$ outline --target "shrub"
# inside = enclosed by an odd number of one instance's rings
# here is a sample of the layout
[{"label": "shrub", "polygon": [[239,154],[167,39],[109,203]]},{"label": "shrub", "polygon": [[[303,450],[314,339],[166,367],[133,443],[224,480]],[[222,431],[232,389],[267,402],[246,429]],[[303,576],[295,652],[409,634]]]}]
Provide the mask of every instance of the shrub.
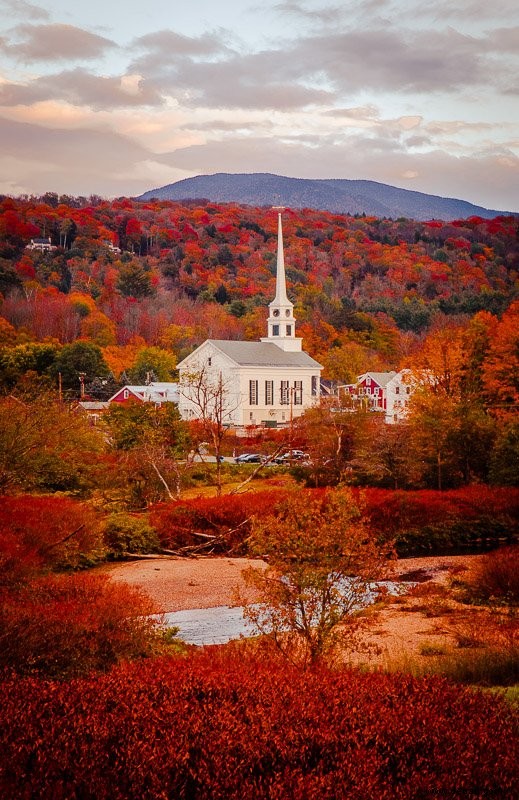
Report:
[{"label": "shrub", "polygon": [[128,553],[149,553],[156,552],[160,545],[156,531],[149,523],[147,517],[141,517],[125,513],[117,513],[110,516],[105,523],[104,532],[105,543],[111,556],[116,558]]},{"label": "shrub", "polygon": [[513,686],[519,683],[519,648],[484,647],[480,649],[471,649],[453,652],[444,658],[434,671],[449,679],[462,684],[486,686]]},{"label": "shrub", "polygon": [[481,558],[470,581],[472,592],[478,597],[488,601],[492,599],[514,605],[519,604],[519,545],[501,548],[485,555]]},{"label": "shrub", "polygon": [[262,518],[272,511],[273,507],[288,495],[282,489],[264,492],[248,493],[168,503],[153,508],[150,515],[152,525],[159,533],[161,543],[164,547],[175,549],[201,543],[196,533],[219,537],[219,541],[212,544],[212,552],[217,553],[246,553],[245,542],[252,530],[252,521],[254,517]]},{"label": "shrub", "polygon": [[95,576],[82,574],[51,576],[38,579],[16,592],[4,595],[0,609],[0,668],[9,668],[22,675],[35,674],[61,678],[87,674],[93,670],[106,670],[123,660],[141,657],[152,652],[156,622],[148,616],[154,611],[150,600],[140,592],[121,583],[112,582],[105,576]]},{"label": "shrub", "polygon": [[239,650],[225,657],[216,649],[205,655],[122,666],[105,675],[63,684],[27,679],[7,678],[0,687],[0,795],[15,800],[28,797],[91,798],[98,800],[155,800],[159,798],[197,798],[201,800],[291,800],[436,800],[511,800],[519,794],[517,712],[498,697],[460,689],[436,678],[418,680],[405,676],[317,670],[303,673],[283,664],[252,659]]},{"label": "shrub", "polygon": [[366,528],[359,505],[350,490],[329,490],[321,496],[308,497],[295,493],[273,509],[273,513],[254,522],[250,548],[254,554],[267,560],[267,568],[248,567],[242,574],[247,585],[253,588],[253,600],[246,604],[244,615],[259,633],[268,635],[288,660],[306,665],[313,665],[356,639],[363,618],[357,613],[375,582],[387,576],[393,551],[391,543],[383,543]]},{"label": "shrub", "polygon": [[513,541],[517,538],[519,510],[519,490],[475,486],[443,492],[429,490],[411,491],[396,491],[377,489],[365,489],[365,495],[370,521],[376,530],[386,531],[396,537],[397,552],[401,556],[421,555],[425,553],[446,553],[462,549],[494,546],[504,539]]},{"label": "shrub", "polygon": [[[99,520],[93,510],[86,504],[64,497],[50,496],[36,497],[27,495],[14,497],[5,496],[0,498],[0,529],[2,533],[0,544],[0,558],[13,569],[17,569],[15,561],[9,554],[15,548],[18,559],[32,560],[33,564],[41,567],[58,568],[76,568],[92,564],[104,556]],[[4,579],[9,578],[4,573]]]}]

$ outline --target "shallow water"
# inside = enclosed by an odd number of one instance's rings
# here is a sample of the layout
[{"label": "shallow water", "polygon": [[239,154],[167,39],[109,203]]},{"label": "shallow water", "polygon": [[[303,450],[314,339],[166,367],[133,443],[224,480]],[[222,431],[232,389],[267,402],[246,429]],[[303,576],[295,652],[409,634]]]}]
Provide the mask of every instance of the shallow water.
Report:
[{"label": "shallow water", "polygon": [[214,644],[222,644],[242,636],[252,636],[253,632],[244,619],[242,607],[235,607],[221,606],[212,608],[192,609],[175,612],[170,612],[163,615],[167,627],[175,626],[179,628],[179,638],[189,644],[201,645]]},{"label": "shallow water", "polygon": [[[255,632],[250,624],[244,619],[242,607],[219,606],[211,608],[199,608],[167,613],[163,615],[165,627],[179,627],[178,637],[187,644],[201,645],[218,644],[223,644],[234,639],[253,636]],[[392,594],[399,594],[402,590],[403,584],[388,581],[381,584]],[[366,594],[363,605],[368,605],[374,601],[377,595],[378,585],[374,584]],[[412,585],[407,582],[406,587]]]}]

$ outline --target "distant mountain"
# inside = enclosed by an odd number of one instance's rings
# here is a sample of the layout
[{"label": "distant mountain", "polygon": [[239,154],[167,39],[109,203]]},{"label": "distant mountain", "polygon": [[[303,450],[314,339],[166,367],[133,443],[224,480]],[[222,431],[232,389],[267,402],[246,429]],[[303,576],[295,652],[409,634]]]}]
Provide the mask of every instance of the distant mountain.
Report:
[{"label": "distant mountain", "polygon": [[290,178],[267,173],[238,174],[218,173],[213,175],[200,175],[145,192],[137,200],[162,199],[173,200],[204,199],[218,203],[234,202],[241,205],[262,206],[282,205],[291,208],[309,208],[351,215],[364,213],[370,216],[395,218],[404,217],[419,221],[434,219],[447,220],[462,219],[472,216],[487,218],[514,213],[487,209],[462,200],[442,197],[394,187],[389,185],[367,180]]}]

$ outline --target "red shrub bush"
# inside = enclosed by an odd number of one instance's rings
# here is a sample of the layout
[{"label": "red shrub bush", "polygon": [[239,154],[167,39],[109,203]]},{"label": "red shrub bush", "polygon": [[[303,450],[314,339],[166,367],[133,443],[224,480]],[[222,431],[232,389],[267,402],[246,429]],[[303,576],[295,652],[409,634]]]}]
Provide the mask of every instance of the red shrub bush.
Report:
[{"label": "red shrub bush", "polygon": [[482,557],[477,566],[471,581],[473,591],[477,596],[486,600],[492,599],[515,605],[519,605],[519,545],[500,548]]},{"label": "red shrub bush", "polygon": [[36,797],[108,800],[155,800],[159,798],[193,798],[217,800],[351,800],[437,800],[514,800],[519,794],[517,713],[499,698],[460,689],[441,680],[322,670],[302,673],[279,663],[248,659],[241,650],[227,658],[214,651],[188,659],[164,660],[121,667],[104,676],[62,684],[7,678],[0,687],[0,795],[12,799]]},{"label": "red shrub bush", "polygon": [[81,574],[49,576],[35,580],[19,590],[4,594],[0,608],[0,668],[9,668],[20,674],[39,674],[52,677],[67,677],[87,674],[93,670],[105,670],[121,661],[149,654],[153,645],[155,624],[149,616],[154,610],[151,601],[140,592],[122,583],[110,582],[106,576]]},{"label": "red shrub bush", "polygon": [[513,539],[517,537],[517,524],[519,516],[519,489],[503,489],[480,485],[442,492],[430,490],[408,491],[395,491],[380,489],[364,489],[367,510],[371,523],[377,530],[384,531],[396,538],[399,555],[419,554],[425,552],[440,552],[467,546],[479,546],[483,543],[494,544],[505,538]]},{"label": "red shrub bush", "polygon": [[[354,490],[374,530],[385,537],[396,539],[399,555],[405,555],[446,551],[466,546],[478,546],[482,539],[491,543],[503,538],[517,536],[517,520],[519,516],[519,490],[478,486],[443,492],[430,490],[410,491],[398,491],[379,489]],[[163,546],[175,549],[201,541],[193,533],[218,534],[232,530],[237,531],[219,544],[213,552],[237,552],[250,532],[250,521],[255,516],[262,517],[272,512],[276,505],[287,497],[287,491],[281,489],[170,503],[155,507],[151,514],[151,523],[158,530]],[[322,494],[325,489],[298,489],[310,497]]]},{"label": "red shrub bush", "polygon": [[218,545],[215,552],[228,552],[233,548],[238,551],[242,542],[250,534],[252,518],[256,516],[262,517],[272,512],[273,507],[286,498],[288,492],[281,490],[241,494],[174,502],[157,506],[150,512],[150,522],[157,531],[163,546],[175,549],[179,547],[200,543],[201,539],[196,537],[196,533],[218,535],[236,530]]},{"label": "red shrub bush", "polygon": [[4,576],[7,581],[9,573],[5,570],[19,569],[12,559],[13,549],[18,553],[15,561],[26,560],[34,565],[38,564],[54,568],[76,568],[96,560],[103,554],[103,547],[98,520],[93,510],[83,503],[67,498],[51,496],[26,496],[0,496],[0,528],[2,535],[0,542],[0,565],[5,567]]}]

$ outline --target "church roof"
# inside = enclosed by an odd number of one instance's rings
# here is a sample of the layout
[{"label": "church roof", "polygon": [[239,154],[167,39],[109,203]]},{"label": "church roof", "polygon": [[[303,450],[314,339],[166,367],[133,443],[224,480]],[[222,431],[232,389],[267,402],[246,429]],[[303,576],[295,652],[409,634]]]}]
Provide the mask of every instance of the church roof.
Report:
[{"label": "church roof", "polygon": [[206,340],[211,344],[241,366],[289,367],[321,369],[321,365],[304,351],[285,351],[273,343],[257,342],[247,342],[228,340]]}]

